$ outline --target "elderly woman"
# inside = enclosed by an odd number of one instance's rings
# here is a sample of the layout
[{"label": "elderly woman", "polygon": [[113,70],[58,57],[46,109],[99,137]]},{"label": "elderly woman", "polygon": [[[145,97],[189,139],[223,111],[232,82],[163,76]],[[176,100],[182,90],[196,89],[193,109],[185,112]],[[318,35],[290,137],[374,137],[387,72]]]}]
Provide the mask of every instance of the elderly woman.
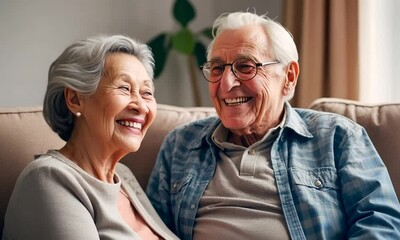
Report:
[{"label": "elderly woman", "polygon": [[50,150],[29,164],[21,174],[17,182],[7,209],[3,239],[119,239],[177,239],[160,220],[137,181],[128,168],[118,163],[126,154],[137,151],[149,127],[155,118],[156,112],[156,102],[154,97],[153,74],[153,58],[151,52],[147,46],[124,36],[100,36],[74,43],[64,51],[50,67],[48,84],[44,102],[44,116],[50,127],[67,143],[60,150]]}]

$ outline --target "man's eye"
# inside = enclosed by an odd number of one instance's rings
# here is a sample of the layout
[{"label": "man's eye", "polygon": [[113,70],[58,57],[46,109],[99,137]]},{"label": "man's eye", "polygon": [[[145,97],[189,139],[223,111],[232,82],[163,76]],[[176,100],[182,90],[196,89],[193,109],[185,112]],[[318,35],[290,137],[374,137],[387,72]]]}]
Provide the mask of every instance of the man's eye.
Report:
[{"label": "man's eye", "polygon": [[242,73],[250,73],[254,71],[255,70],[255,66],[253,64],[249,64],[241,63],[242,64],[237,64],[236,67],[237,70]]},{"label": "man's eye", "polygon": [[225,68],[221,65],[217,66],[219,65],[215,66],[212,66],[211,69],[211,74],[214,75],[219,75],[223,73],[224,69]]}]

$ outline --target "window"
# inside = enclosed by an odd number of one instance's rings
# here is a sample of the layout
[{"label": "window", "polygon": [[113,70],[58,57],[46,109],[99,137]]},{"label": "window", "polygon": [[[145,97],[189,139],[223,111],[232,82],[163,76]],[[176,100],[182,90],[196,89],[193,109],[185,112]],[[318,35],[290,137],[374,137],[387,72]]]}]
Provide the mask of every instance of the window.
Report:
[{"label": "window", "polygon": [[374,103],[381,102],[400,102],[400,22],[397,18],[400,11],[400,1],[396,0],[363,0],[359,1],[360,13],[360,32],[359,36],[360,46],[360,100],[366,102]]}]

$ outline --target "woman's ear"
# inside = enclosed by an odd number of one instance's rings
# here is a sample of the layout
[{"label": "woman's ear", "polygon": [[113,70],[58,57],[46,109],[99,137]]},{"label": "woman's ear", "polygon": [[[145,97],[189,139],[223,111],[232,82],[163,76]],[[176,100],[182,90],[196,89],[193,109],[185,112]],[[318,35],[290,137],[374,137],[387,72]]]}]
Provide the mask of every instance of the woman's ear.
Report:
[{"label": "woman's ear", "polygon": [[66,104],[69,110],[75,115],[80,115],[82,111],[82,107],[81,104],[80,99],[76,91],[69,88],[65,88],[64,91],[64,95]]},{"label": "woman's ear", "polygon": [[295,86],[296,88],[297,81],[299,74],[299,65],[297,62],[293,61],[289,64],[287,71],[284,88],[284,95],[289,95],[294,92]]}]

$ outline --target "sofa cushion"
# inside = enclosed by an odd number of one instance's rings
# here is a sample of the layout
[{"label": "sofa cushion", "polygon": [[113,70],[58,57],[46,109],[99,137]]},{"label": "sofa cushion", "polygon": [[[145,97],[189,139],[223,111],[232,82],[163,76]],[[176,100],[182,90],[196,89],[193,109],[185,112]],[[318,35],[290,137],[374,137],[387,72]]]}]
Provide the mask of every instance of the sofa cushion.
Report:
[{"label": "sofa cushion", "polygon": [[333,98],[323,98],[315,100],[311,105],[310,108],[317,110],[340,114],[347,117],[363,126],[369,135],[374,145],[387,167],[398,197],[400,198],[400,125],[400,103],[374,104],[367,104],[357,101]]}]

